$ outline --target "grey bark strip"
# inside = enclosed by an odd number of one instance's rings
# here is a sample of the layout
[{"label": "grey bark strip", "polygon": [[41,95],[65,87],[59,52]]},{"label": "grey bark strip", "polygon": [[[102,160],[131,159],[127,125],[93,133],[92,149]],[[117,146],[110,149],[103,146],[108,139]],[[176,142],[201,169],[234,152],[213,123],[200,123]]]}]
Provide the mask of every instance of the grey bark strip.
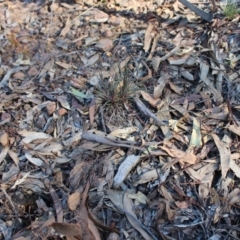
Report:
[{"label": "grey bark strip", "polygon": [[209,22],[211,22],[212,18],[212,15],[207,13],[204,11],[200,9],[193,4],[186,0],[179,0],[180,4],[181,3],[192,11],[197,15],[201,17],[203,19]]},{"label": "grey bark strip", "polygon": [[165,126],[168,125],[168,121],[166,120],[167,121],[162,121],[158,119],[154,113],[149,110],[139,98],[134,98],[134,100],[136,104],[140,111],[151,118],[155,121],[157,125],[161,126]]}]

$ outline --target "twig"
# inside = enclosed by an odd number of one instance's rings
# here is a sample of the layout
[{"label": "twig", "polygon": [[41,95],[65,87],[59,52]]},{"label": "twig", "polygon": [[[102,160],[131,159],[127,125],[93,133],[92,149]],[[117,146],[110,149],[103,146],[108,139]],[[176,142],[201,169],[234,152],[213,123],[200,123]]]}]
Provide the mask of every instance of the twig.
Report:
[{"label": "twig", "polygon": [[157,118],[154,113],[151,112],[144,104],[139,98],[134,98],[134,100],[136,104],[140,111],[151,118],[160,126],[166,126],[168,123],[167,119],[166,121],[162,121]]},{"label": "twig", "polygon": [[104,107],[100,106],[100,112],[102,127],[104,132],[107,133],[107,132],[104,119],[103,108]]},{"label": "twig", "polygon": [[7,198],[11,205],[16,216],[18,217],[18,214],[14,205],[11,199],[11,198],[7,193],[3,184],[1,185],[1,189],[5,196]]}]

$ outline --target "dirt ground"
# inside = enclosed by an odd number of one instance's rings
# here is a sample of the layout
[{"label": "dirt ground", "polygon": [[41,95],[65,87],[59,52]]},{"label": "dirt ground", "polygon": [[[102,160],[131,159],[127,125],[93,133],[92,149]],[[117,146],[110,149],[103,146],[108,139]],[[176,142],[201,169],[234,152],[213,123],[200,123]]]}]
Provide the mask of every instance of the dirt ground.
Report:
[{"label": "dirt ground", "polygon": [[0,5],[0,224],[0,239],[31,239],[106,240],[129,239],[203,240],[240,239],[239,215],[240,185],[240,165],[239,138],[240,134],[239,105],[240,97],[239,58],[239,14],[214,0],[208,1],[121,0],[97,1],[35,1],[31,0],[15,1],[1,0]]}]

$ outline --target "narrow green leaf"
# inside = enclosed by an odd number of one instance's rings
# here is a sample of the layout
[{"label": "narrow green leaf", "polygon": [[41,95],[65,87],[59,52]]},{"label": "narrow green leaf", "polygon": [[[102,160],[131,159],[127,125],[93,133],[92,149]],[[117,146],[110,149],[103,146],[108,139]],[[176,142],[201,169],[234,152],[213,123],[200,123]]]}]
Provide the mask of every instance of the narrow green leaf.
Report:
[{"label": "narrow green leaf", "polygon": [[83,93],[72,87],[71,87],[69,91],[66,91],[69,93],[77,97],[84,98],[88,99],[86,98],[89,98]]}]

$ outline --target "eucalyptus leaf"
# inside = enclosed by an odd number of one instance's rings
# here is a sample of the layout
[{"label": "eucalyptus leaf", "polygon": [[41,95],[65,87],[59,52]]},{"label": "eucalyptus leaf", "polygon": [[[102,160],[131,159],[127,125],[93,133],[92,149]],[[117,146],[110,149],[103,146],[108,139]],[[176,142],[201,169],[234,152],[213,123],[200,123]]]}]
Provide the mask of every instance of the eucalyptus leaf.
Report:
[{"label": "eucalyptus leaf", "polygon": [[84,98],[88,99],[88,97],[83,93],[72,87],[71,87],[69,91],[66,91],[69,93],[75,96],[75,97]]}]

